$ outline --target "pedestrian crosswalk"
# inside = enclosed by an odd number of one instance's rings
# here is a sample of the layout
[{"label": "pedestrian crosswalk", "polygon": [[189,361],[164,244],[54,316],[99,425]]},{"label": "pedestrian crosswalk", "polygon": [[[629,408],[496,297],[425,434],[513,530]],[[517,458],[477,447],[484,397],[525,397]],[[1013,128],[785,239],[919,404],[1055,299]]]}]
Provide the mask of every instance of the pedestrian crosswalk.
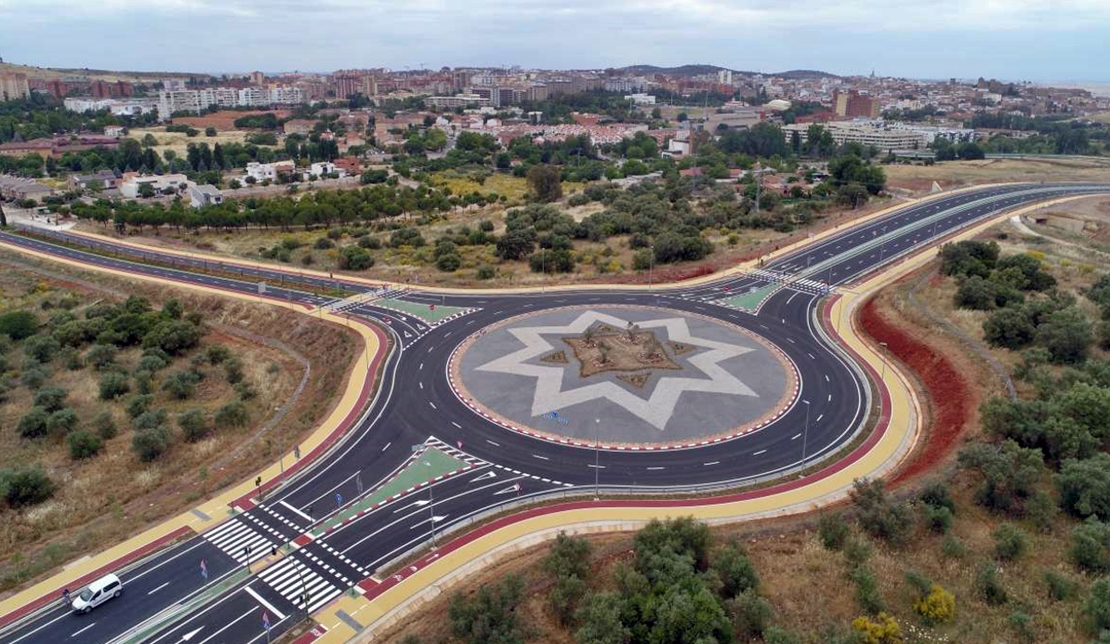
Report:
[{"label": "pedestrian crosswalk", "polygon": [[299,553],[283,559],[261,573],[258,577],[275,591],[294,604],[297,608],[311,613],[324,605],[343,592],[344,588],[348,588],[354,585],[348,578],[335,578],[306,564]]},{"label": "pedestrian crosswalk", "polygon": [[275,547],[288,541],[282,533],[268,526],[249,514],[245,514],[204,534],[204,538],[239,563],[247,565],[264,557]]},{"label": "pedestrian crosswalk", "polygon": [[799,278],[786,284],[787,287],[807,293],[818,295],[824,295],[830,292],[830,288],[824,283],[804,278]]}]

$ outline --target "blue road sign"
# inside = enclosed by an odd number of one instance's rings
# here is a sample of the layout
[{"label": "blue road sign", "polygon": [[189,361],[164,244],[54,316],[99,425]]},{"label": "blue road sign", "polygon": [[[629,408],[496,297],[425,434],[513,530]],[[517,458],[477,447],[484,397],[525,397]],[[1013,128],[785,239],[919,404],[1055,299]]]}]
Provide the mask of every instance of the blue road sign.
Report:
[{"label": "blue road sign", "polygon": [[338,491],[335,496],[338,505],[342,505],[343,501],[343,497],[342,496]]}]

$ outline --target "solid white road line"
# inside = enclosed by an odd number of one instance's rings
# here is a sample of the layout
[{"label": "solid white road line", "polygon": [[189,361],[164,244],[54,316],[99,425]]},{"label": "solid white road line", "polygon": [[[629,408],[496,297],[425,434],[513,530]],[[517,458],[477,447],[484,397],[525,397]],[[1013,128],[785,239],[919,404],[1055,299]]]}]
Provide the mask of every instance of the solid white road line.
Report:
[{"label": "solid white road line", "polygon": [[383,452],[387,450],[391,445],[391,442],[388,442],[382,449],[381,451]]},{"label": "solid white road line", "polygon": [[547,461],[547,460],[551,460],[547,457],[535,454],[531,454],[534,458]]},{"label": "solid white road line", "polygon": [[800,433],[795,435],[791,438],[791,440],[795,440],[803,435]]},{"label": "solid white road line", "polygon": [[97,624],[94,621],[93,623],[73,633],[70,637],[75,637],[80,634],[90,629]]},{"label": "solid white road line", "polygon": [[757,456],[762,454],[766,452],[767,450],[765,449],[763,450],[758,451],[754,453],[753,452],[753,456]]},{"label": "solid white road line", "polygon": [[311,523],[313,522],[312,517],[294,507],[283,500],[279,500],[279,504],[280,504],[297,514]]},{"label": "solid white road line", "polygon": [[461,427],[457,422],[453,421],[451,421],[451,424],[455,427],[459,429],[461,429]]},{"label": "solid white road line", "polygon": [[820,414],[815,420],[815,422],[819,422],[823,417],[823,414]]},{"label": "solid white road line", "polygon": [[246,617],[254,613],[256,609],[252,607],[251,609],[233,620],[207,638],[197,644],[205,644],[210,641],[218,635],[229,628],[236,623]]},{"label": "solid white road line", "polygon": [[169,585],[170,582],[165,582],[165,583],[153,589],[146,594],[151,595],[157,592],[163,588]]},{"label": "solid white road line", "polygon": [[276,616],[278,620],[284,619],[285,615],[280,612],[271,604],[262,597],[256,592],[248,586],[244,586],[244,590],[260,603],[264,607],[270,611]]},{"label": "solid white road line", "polygon": [[720,461],[710,461],[712,462],[707,462],[703,463],[703,466],[709,466],[716,465],[720,463]]},{"label": "solid white road line", "polygon": [[486,439],[486,442],[497,447],[500,447],[500,445],[492,440]]}]

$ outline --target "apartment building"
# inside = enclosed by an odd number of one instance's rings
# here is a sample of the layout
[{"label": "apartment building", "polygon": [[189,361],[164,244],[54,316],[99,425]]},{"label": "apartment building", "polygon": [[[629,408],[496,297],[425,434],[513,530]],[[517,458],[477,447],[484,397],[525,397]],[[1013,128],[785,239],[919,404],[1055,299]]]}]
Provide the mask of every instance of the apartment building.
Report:
[{"label": "apartment building", "polygon": [[473,93],[469,93],[452,96],[431,96],[424,99],[425,105],[430,108],[451,109],[462,107],[475,106],[482,107],[491,105],[489,98]]},{"label": "apartment building", "polygon": [[0,74],[0,100],[7,101],[30,97],[30,90],[26,74],[10,72],[4,72]]},{"label": "apartment building", "polygon": [[[831,122],[823,125],[838,145],[850,142],[855,142],[867,146],[874,146],[883,151],[924,149],[927,145],[927,137],[921,132],[883,124],[876,124],[868,122]],[[782,127],[788,142],[794,132],[798,132],[804,142],[810,124],[793,124]]]}]

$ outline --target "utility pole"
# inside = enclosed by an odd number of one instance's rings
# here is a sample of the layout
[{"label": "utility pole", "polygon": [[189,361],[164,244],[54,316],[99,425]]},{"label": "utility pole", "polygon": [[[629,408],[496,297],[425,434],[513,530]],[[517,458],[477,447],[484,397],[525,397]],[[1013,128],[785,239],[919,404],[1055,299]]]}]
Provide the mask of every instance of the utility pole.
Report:
[{"label": "utility pole", "polygon": [[760,213],[761,187],[761,165],[757,162],[753,168],[753,175],[755,179],[756,188],[755,211],[758,216]]},{"label": "utility pole", "polygon": [[595,473],[595,495],[594,499],[595,501],[599,500],[599,430],[600,418],[595,419],[595,463],[594,467]]},{"label": "utility pole", "polygon": [[805,404],[806,408],[806,418],[803,436],[802,461],[802,469],[805,470],[805,465],[807,446],[808,432],[810,412],[810,401],[803,399],[801,402]]}]

